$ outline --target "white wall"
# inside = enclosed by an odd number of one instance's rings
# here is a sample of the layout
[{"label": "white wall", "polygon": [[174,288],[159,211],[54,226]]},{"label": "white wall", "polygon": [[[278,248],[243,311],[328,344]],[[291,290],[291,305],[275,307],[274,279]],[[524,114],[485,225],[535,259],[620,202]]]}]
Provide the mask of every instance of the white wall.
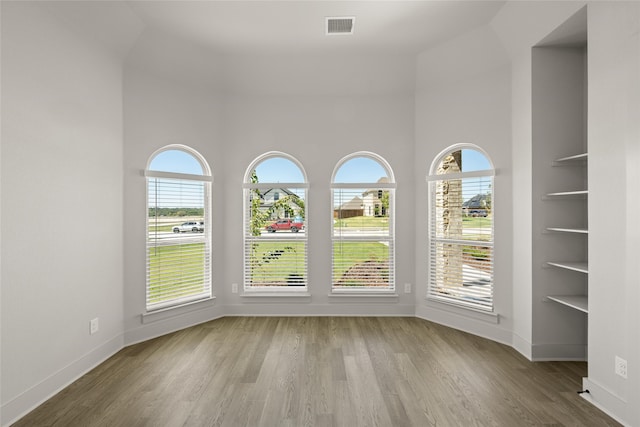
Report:
[{"label": "white wall", "polygon": [[[589,39],[589,212],[590,244],[589,259],[590,267],[589,282],[589,376],[585,383],[593,400],[613,413],[629,425],[640,425],[640,342],[638,304],[640,300],[640,229],[638,224],[640,164],[640,4],[632,2],[590,4],[588,11]],[[614,359],[616,355],[628,361],[628,379],[624,380],[614,374]]]},{"label": "white wall", "polygon": [[[122,65],[119,58],[89,38],[76,34],[43,9],[30,4],[2,2],[2,243],[2,400],[2,425],[7,424],[122,347],[123,292],[122,229]],[[99,317],[100,330],[97,334],[89,335],[89,319]]]},{"label": "white wall", "polygon": [[[416,142],[415,160],[416,204],[416,237],[415,256],[417,316],[452,326],[505,343],[511,343],[511,330],[513,322],[511,268],[512,261],[511,240],[512,208],[510,203],[511,187],[510,100],[510,68],[507,54],[492,30],[484,26],[420,54],[417,60],[416,124],[415,128]],[[495,208],[495,234],[494,311],[500,316],[498,324],[494,319],[475,315],[471,312],[426,300],[428,275],[427,260],[428,188],[426,180],[432,162],[439,153],[456,143],[473,143],[487,152],[496,169],[494,194]]]}]

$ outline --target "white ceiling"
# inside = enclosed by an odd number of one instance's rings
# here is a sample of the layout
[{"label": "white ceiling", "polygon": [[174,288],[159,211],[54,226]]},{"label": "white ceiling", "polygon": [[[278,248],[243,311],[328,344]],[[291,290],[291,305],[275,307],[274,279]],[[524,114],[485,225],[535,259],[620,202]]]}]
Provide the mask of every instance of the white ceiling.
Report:
[{"label": "white ceiling", "polygon": [[[501,1],[326,1],[297,0],[293,1],[243,1],[211,1],[128,1],[127,3],[147,28],[168,33],[200,46],[208,48],[223,54],[288,53],[351,53],[382,53],[415,54],[441,42],[489,22],[505,2]],[[326,36],[324,26],[326,16],[356,16],[354,34],[346,36]]]}]

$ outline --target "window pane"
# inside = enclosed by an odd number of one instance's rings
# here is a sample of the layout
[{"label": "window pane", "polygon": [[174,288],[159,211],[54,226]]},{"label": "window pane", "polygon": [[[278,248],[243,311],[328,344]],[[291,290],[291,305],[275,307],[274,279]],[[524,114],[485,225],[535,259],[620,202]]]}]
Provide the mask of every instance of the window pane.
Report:
[{"label": "window pane", "polygon": [[256,182],[265,183],[276,183],[280,182],[285,183],[301,183],[305,182],[303,174],[299,167],[291,160],[281,157],[270,157],[259,163],[255,169]]},{"label": "window pane", "polygon": [[391,274],[390,261],[390,241],[356,241],[342,240],[333,243],[333,287],[389,287]]},{"label": "window pane", "polygon": [[193,155],[181,150],[167,150],[159,153],[153,158],[149,166],[149,170],[159,171],[198,175],[203,175],[203,169],[201,164]]},{"label": "window pane", "polygon": [[336,173],[334,180],[335,183],[364,183],[368,182],[372,183],[379,182],[389,182],[387,173],[380,163],[373,159],[366,157],[355,157],[342,164],[338,171]]},{"label": "window pane", "polygon": [[474,149],[460,149],[452,152],[444,156],[440,162],[436,174],[442,174],[477,171],[487,170],[491,170],[492,168],[491,164],[484,154]]},{"label": "window pane", "polygon": [[491,240],[493,231],[492,192],[492,177],[475,177],[470,178],[436,181],[434,185],[436,186],[434,202],[435,213],[432,219],[435,224],[435,237],[440,238],[475,240]]},{"label": "window pane", "polygon": [[246,249],[249,255],[245,273],[249,280],[250,286],[304,286],[306,282],[306,241],[288,241],[264,239],[249,241]]},{"label": "window pane", "polygon": [[436,180],[431,182],[430,278],[429,283],[429,296],[463,306],[490,311],[493,310],[493,208],[492,200],[493,184],[493,176],[473,177],[466,177],[464,172],[492,169],[489,160],[479,151],[463,149],[454,151],[443,157],[436,174],[462,173],[461,178]]},{"label": "window pane", "polygon": [[384,160],[377,160],[372,157],[356,155],[343,162],[335,173],[332,191],[333,217],[332,238],[333,242],[332,253],[332,289],[336,291],[345,290],[391,290],[395,289],[394,256],[393,198],[394,190],[390,170],[383,166]]},{"label": "window pane", "polygon": [[305,211],[306,188],[275,187],[273,188],[249,188],[244,190],[248,209],[245,213],[245,289],[264,287],[307,286],[307,252]]},{"label": "window pane", "polygon": [[389,236],[390,218],[390,189],[334,189],[334,222],[334,236]]},{"label": "window pane", "polygon": [[492,257],[493,251],[491,246],[467,245],[454,243],[432,242],[433,250],[432,268],[433,272],[430,293],[433,296],[441,297],[487,308],[492,309],[493,275]]},{"label": "window pane", "polygon": [[182,303],[186,300],[210,297],[210,251],[205,216],[205,194],[209,184],[201,181],[155,178],[148,178],[147,296],[147,309],[151,310]]},{"label": "window pane", "polygon": [[154,304],[177,298],[204,293],[208,290],[205,281],[205,243],[194,243],[182,245],[156,245],[148,249],[149,265],[148,280],[149,284],[148,295],[148,304]]},{"label": "window pane", "polygon": [[271,233],[305,233],[305,207],[306,189],[300,188],[275,188],[261,189],[248,189],[248,208],[247,216],[248,220],[245,232],[250,235],[256,237]]}]

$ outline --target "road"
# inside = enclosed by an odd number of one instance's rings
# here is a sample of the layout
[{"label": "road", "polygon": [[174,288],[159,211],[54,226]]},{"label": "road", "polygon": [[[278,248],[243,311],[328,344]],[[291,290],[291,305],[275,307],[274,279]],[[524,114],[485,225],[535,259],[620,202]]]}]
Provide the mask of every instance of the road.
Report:
[{"label": "road", "polygon": [[[156,233],[150,233],[150,238],[157,238],[157,245],[171,245],[195,243],[204,242],[204,234],[200,233],[188,233],[158,232]],[[335,237],[381,237],[388,236],[388,230],[384,229],[370,229],[364,230],[353,228],[347,229],[335,230]],[[305,234],[305,230],[301,230],[297,233],[293,233],[288,231],[280,231],[273,233],[267,232],[266,230],[261,232],[261,237],[267,239],[274,239],[304,238]]]}]

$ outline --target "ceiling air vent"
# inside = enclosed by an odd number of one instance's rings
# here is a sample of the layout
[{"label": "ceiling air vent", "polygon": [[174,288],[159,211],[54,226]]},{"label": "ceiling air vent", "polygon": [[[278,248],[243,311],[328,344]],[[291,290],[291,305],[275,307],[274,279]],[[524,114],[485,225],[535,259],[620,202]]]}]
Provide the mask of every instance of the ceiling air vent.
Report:
[{"label": "ceiling air vent", "polygon": [[353,29],[354,25],[355,17],[326,17],[326,35],[348,35],[353,34]]}]

